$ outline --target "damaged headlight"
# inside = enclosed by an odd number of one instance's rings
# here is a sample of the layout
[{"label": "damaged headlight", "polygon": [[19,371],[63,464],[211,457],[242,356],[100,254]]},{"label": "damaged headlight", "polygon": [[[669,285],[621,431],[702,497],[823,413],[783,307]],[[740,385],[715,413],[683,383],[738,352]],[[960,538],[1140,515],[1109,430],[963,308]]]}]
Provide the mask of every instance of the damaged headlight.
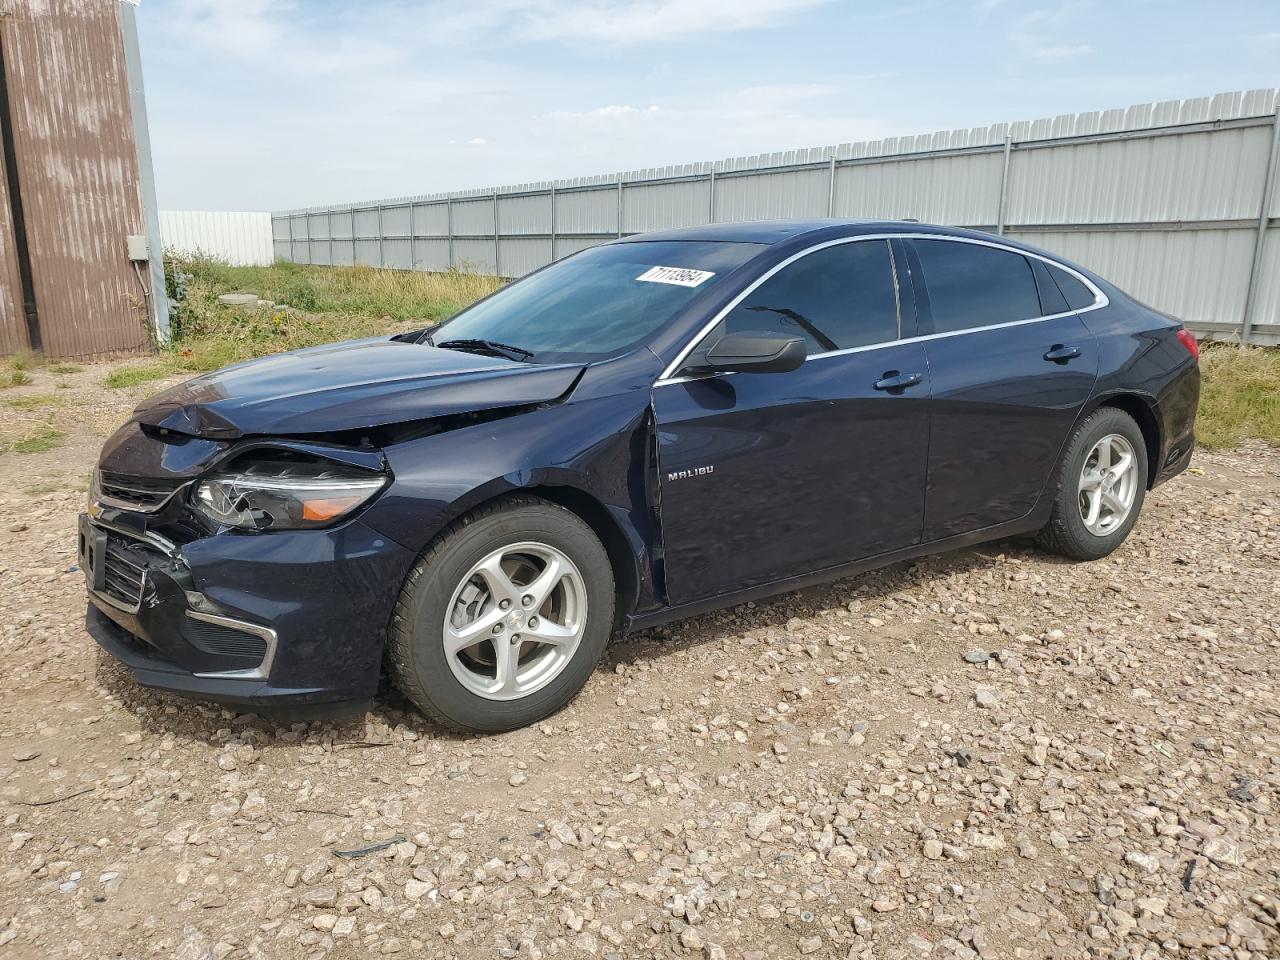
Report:
[{"label": "damaged headlight", "polygon": [[239,458],[230,468],[200,480],[192,491],[190,501],[195,510],[219,526],[254,530],[315,528],[330,525],[360,507],[380,491],[388,481],[387,477],[329,461],[314,459],[253,459]]}]

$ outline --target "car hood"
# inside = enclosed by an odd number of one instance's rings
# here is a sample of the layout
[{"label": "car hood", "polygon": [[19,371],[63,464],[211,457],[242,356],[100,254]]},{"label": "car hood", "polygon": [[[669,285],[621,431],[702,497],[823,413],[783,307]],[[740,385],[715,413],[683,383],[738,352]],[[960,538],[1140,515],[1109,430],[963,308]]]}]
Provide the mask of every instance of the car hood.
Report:
[{"label": "car hood", "polygon": [[245,362],[189,380],[149,399],[135,409],[134,419],[142,424],[213,439],[234,439],[248,435],[301,435],[359,429],[471,412],[549,402],[566,395],[583,369],[582,364],[538,365],[379,338],[311,348]]}]

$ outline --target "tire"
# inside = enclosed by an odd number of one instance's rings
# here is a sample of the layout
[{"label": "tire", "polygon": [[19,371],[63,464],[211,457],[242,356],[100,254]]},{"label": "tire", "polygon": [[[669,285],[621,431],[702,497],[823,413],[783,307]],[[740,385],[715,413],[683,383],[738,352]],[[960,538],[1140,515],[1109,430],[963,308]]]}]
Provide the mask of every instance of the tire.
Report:
[{"label": "tire", "polygon": [[397,688],[431,720],[460,732],[489,733],[513,730],[538,721],[558,711],[579,693],[596,666],[612,633],[616,584],[607,552],[590,527],[571,511],[547,501],[527,497],[510,499],[478,509],[450,526],[424,551],[407,578],[393,614],[388,645],[388,671]]},{"label": "tire", "polygon": [[[1117,408],[1101,407],[1080,422],[1067,444],[1053,480],[1053,505],[1049,521],[1037,536],[1038,543],[1047,550],[1075,560],[1096,560],[1109,555],[1125,540],[1138,519],[1145,496],[1148,474],[1146,442],[1141,430],[1130,415]],[[1093,488],[1099,474],[1105,477],[1109,470],[1119,475],[1109,486]],[[1092,526],[1088,518],[1097,495],[1108,505],[1098,511]],[[1126,456],[1131,457],[1131,465],[1121,473],[1120,467]],[[1128,505],[1123,513],[1110,507],[1117,502]],[[1113,463],[1109,469],[1099,470],[1099,465],[1108,458]]]}]

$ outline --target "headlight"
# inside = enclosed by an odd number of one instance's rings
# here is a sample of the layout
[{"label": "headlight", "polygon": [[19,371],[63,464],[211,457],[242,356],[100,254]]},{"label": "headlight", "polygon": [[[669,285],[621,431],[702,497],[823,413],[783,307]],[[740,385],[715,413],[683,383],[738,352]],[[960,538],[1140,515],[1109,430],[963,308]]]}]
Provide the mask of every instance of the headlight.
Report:
[{"label": "headlight", "polygon": [[191,503],[194,509],[219,526],[256,530],[277,529],[301,529],[327,526],[346,516],[373,497],[388,482],[386,477],[327,461],[284,456],[280,458],[239,458],[230,468],[200,480],[191,493]]}]

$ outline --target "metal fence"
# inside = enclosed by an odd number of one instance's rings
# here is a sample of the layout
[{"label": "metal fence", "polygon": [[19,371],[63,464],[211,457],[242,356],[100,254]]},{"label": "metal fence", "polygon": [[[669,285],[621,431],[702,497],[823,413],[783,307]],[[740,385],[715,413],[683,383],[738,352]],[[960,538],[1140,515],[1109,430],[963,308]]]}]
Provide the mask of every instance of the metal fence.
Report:
[{"label": "metal fence", "polygon": [[165,250],[189,254],[205,254],[216,257],[234,265],[270,265],[274,258],[270,213],[260,212],[159,211],[160,232]]},{"label": "metal fence", "polygon": [[1060,254],[1100,272],[1140,299],[1183,319],[1201,333],[1267,343],[1280,343],[1280,192],[1276,188],[1280,127],[1280,90],[1268,89],[977,128],[601,176],[278,212],[271,215],[275,256],[299,262],[439,271],[457,267],[514,278],[580,249],[628,234],[712,222],[824,216],[905,219],[965,226],[1016,238]]}]

